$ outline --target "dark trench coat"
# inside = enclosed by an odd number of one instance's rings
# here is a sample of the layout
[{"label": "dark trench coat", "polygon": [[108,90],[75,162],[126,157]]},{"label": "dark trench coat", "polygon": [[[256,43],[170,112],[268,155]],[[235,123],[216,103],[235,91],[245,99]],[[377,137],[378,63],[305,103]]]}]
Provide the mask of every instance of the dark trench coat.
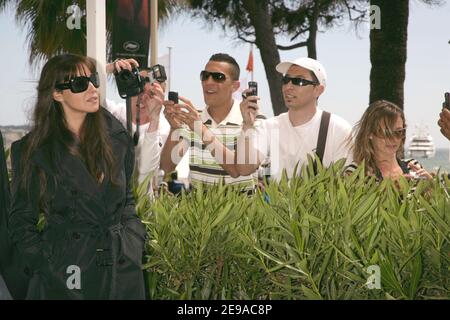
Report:
[{"label": "dark trench coat", "polygon": [[0,133],[0,274],[3,274],[5,272],[6,264],[6,256],[8,256],[9,246],[7,234],[7,218],[10,199],[9,188],[8,175],[6,165],[5,153],[4,149],[3,140],[1,132]]},{"label": "dark trench coat", "polygon": [[[4,280],[8,288],[8,291],[14,296],[20,296],[20,293],[24,291],[27,285],[27,281],[24,275],[20,277],[15,277],[18,275],[15,268],[15,264],[13,262],[15,259],[13,246],[8,235],[8,231],[7,227],[10,199],[9,183],[8,178],[3,140],[1,132],[0,133],[0,274]],[[6,288],[0,288],[0,290],[6,290]],[[3,291],[3,295],[7,294]]]},{"label": "dark trench coat", "polygon": [[[130,184],[134,163],[134,155],[131,141],[124,127],[107,110],[101,109],[107,124],[113,151],[118,168],[115,186],[106,177],[100,186],[89,172],[81,159],[66,152],[60,146],[52,157],[57,160],[57,170],[50,165],[49,146],[43,145],[32,156],[33,173],[29,192],[22,191],[18,184],[18,178],[21,174],[19,166],[24,138],[13,144],[12,151],[13,176],[12,187],[12,205],[9,219],[11,236],[25,262],[25,271],[30,278],[26,299],[145,299],[143,273],[141,269],[146,231],[135,210],[135,206]],[[38,203],[39,193],[39,181],[38,174],[46,174],[47,180],[44,197],[46,205],[46,223],[44,229],[39,233],[36,228],[40,212]]]}]

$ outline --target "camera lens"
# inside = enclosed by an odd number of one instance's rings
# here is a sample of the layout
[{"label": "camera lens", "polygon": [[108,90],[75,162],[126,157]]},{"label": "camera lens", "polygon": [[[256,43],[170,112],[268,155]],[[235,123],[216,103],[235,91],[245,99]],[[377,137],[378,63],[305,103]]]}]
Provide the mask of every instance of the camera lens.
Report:
[{"label": "camera lens", "polygon": [[121,81],[127,82],[132,81],[133,81],[134,76],[133,75],[129,70],[122,70],[119,75]]},{"label": "camera lens", "polygon": [[119,95],[123,98],[131,97],[140,94],[143,90],[145,83],[142,78],[139,74],[139,70],[137,68],[133,68],[131,71],[126,69],[121,70],[116,76],[116,81],[119,92]]}]

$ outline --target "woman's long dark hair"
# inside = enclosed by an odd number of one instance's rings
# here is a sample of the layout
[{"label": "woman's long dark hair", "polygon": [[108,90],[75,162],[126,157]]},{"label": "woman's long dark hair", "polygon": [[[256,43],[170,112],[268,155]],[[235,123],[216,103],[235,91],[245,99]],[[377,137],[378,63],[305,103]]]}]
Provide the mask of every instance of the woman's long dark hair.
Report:
[{"label": "woman's long dark hair", "polygon": [[[22,187],[27,188],[31,180],[31,170],[30,161],[35,151],[45,143],[48,157],[51,161],[50,165],[54,171],[54,178],[58,175],[59,160],[58,155],[61,144],[66,151],[81,158],[84,162],[91,175],[99,181],[106,176],[113,181],[115,176],[115,163],[109,137],[104,118],[100,109],[96,112],[87,114],[78,138],[69,130],[62,105],[53,99],[53,93],[55,89],[55,84],[65,82],[78,74],[84,74],[84,67],[95,73],[96,69],[94,60],[86,57],[70,54],[66,54],[52,57],[45,65],[42,70],[38,86],[38,94],[33,116],[33,126],[26,140],[22,154],[21,164],[22,180]],[[45,175],[39,172],[41,198],[45,190],[47,181]]]}]

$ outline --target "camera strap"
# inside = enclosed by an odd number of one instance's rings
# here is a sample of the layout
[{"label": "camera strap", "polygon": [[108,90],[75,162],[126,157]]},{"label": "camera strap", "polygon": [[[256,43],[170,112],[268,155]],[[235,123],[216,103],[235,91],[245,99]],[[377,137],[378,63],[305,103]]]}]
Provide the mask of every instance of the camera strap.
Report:
[{"label": "camera strap", "polygon": [[139,140],[140,128],[140,106],[141,96],[139,95],[137,100],[136,107],[137,108],[136,113],[136,130],[133,137],[134,145],[137,146]]},{"label": "camera strap", "polygon": [[127,131],[130,137],[132,137],[132,109],[131,98],[126,98],[126,125]]}]

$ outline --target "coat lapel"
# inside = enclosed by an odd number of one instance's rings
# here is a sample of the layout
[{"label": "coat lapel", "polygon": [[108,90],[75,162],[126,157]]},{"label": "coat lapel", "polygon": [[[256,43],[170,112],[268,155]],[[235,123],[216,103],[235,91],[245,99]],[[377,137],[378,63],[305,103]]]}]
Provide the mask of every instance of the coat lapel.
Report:
[{"label": "coat lapel", "polygon": [[[101,185],[97,182],[96,178],[91,175],[82,159],[63,150],[64,147],[59,143],[52,148],[46,144],[37,149],[32,158],[33,163],[42,169],[50,176],[54,175],[58,170],[62,170],[56,174],[64,178],[63,183],[68,185],[72,190],[76,189],[79,193],[84,194],[93,201],[97,202],[100,206],[104,206],[103,193],[111,188],[109,177],[105,176],[105,180]],[[102,108],[107,129],[110,137],[113,154],[117,156],[120,154],[121,144],[131,143],[125,128],[119,121],[113,121],[113,116],[106,110]],[[54,154],[50,155],[49,150],[56,150]],[[53,167],[52,163],[55,163],[56,168]],[[116,159],[119,161],[123,161],[123,159]],[[104,183],[107,183],[106,187]]]},{"label": "coat lapel", "polygon": [[98,201],[101,201],[101,184],[98,183],[95,178],[91,175],[83,161],[78,157],[75,156],[68,153],[66,153],[62,156],[62,160],[64,164],[65,175],[73,186],[78,190],[88,195]]},{"label": "coat lapel", "polygon": [[[57,176],[64,177],[64,181],[61,183],[68,185],[71,190],[77,190],[78,192],[86,194],[88,197],[100,202],[102,199],[100,185],[96,182],[94,177],[90,174],[87,168],[81,159],[67,152],[62,152],[63,146],[58,144],[57,151],[53,156],[52,160],[48,152],[48,146],[43,146],[37,149],[32,158],[33,163],[44,171],[49,176]],[[55,168],[51,164],[55,162]]]}]

